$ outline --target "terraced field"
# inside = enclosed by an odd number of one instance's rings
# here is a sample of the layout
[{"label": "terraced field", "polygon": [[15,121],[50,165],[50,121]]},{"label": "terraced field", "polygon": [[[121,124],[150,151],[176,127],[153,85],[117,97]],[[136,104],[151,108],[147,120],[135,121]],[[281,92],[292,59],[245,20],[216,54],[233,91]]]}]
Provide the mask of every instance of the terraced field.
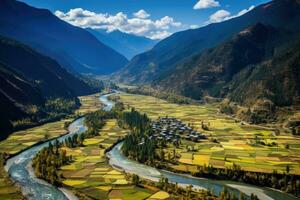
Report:
[{"label": "terraced field", "polygon": [[[155,119],[166,116],[179,118],[180,119],[198,131],[206,135],[208,138],[197,143],[185,140],[183,139],[179,149],[170,144],[165,154],[167,160],[170,153],[172,158],[174,149],[175,149],[180,165],[174,165],[173,167],[179,170],[186,171],[197,171],[197,166],[210,165],[216,167],[223,168],[232,166],[234,163],[240,166],[245,170],[259,172],[273,172],[274,169],[280,172],[285,172],[287,164],[290,168],[290,173],[300,174],[300,138],[285,132],[277,134],[271,129],[259,126],[249,125],[245,125],[229,117],[218,113],[218,104],[196,105],[180,105],[167,102],[153,97],[127,94],[119,94],[123,103],[128,107],[133,107],[142,112],[147,114],[150,118]],[[208,126],[209,130],[202,130],[202,122]]]},{"label": "terraced field", "polygon": [[152,199],[165,199],[169,197],[168,193],[161,192],[154,195],[155,191],[137,187],[131,184],[126,174],[111,167],[108,163],[105,154],[105,150],[113,145],[121,138],[127,134],[127,131],[120,129],[117,124],[116,120],[108,120],[105,125],[101,130],[98,136],[84,140],[84,147],[73,148],[73,149],[62,147],[67,151],[67,155],[72,155],[75,160],[71,165],[62,166],[62,173],[66,179],[62,182],[71,189],[76,190],[94,199],[119,199],[128,200],[132,199],[139,200],[145,199],[149,197]]}]

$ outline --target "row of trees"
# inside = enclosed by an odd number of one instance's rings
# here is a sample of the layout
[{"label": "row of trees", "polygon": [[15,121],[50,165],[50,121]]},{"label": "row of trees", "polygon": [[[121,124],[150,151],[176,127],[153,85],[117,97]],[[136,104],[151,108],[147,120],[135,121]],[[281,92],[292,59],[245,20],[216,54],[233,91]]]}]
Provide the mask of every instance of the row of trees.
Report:
[{"label": "row of trees", "polygon": [[83,146],[83,142],[85,138],[85,135],[83,134],[77,135],[79,134],[76,134],[71,137],[68,137],[67,140],[66,138],[63,144],[67,147],[70,148],[82,147]]},{"label": "row of trees", "polygon": [[62,144],[58,141],[56,140],[53,145],[50,141],[49,146],[44,148],[35,156],[32,162],[32,165],[34,169],[35,174],[37,177],[45,180],[53,185],[60,186],[61,184],[61,180],[62,176],[59,172],[60,167],[69,163],[72,162],[72,156],[67,156],[67,152],[64,150],[60,149],[60,148]]},{"label": "row of trees", "polygon": [[225,187],[223,187],[221,192],[219,193],[221,194],[217,194],[212,190],[197,190],[197,192],[194,191],[192,185],[190,185],[184,188],[180,187],[179,187],[177,183],[175,184],[169,182],[168,178],[161,178],[159,182],[156,186],[163,190],[168,192],[169,193],[180,197],[184,196],[184,199],[190,200],[193,199],[199,199],[220,200],[247,200],[245,199],[254,200],[258,200],[258,196],[251,194],[252,195],[248,198],[242,193],[241,192],[237,198],[237,196],[234,192]]},{"label": "row of trees", "polygon": [[289,167],[287,167],[287,173],[281,174],[276,171],[272,173],[249,172],[241,169],[240,166],[234,164],[232,168],[221,169],[210,166],[199,167],[199,171],[193,175],[200,177],[212,178],[217,179],[237,181],[255,185],[265,187],[269,187],[277,189],[294,195],[300,197],[300,176],[291,174],[289,174]]}]

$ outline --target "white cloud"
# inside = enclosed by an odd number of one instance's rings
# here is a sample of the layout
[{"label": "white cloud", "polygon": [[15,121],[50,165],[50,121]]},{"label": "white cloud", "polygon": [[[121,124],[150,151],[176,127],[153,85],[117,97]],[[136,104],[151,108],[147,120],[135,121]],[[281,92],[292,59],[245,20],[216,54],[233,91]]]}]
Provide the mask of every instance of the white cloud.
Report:
[{"label": "white cloud", "polygon": [[199,25],[190,25],[190,29],[196,29],[200,27]]},{"label": "white cloud", "polygon": [[198,3],[195,4],[193,8],[196,9],[203,9],[215,7],[219,7],[220,5],[221,4],[217,1],[213,0],[199,0]]},{"label": "white cloud", "polygon": [[244,9],[240,11],[237,15],[232,16],[232,18],[241,16],[254,9],[256,7],[254,5],[250,6],[248,9]]},{"label": "white cloud", "polygon": [[207,22],[212,23],[216,23],[224,21],[227,19],[231,16],[231,13],[225,10],[220,10],[216,12],[209,17],[209,21]]},{"label": "white cloud", "polygon": [[145,11],[146,10],[140,9],[142,10],[137,11],[139,12],[133,13],[133,17],[134,16],[138,18],[144,19],[150,17],[150,14]]},{"label": "white cloud", "polygon": [[228,20],[234,18],[239,17],[254,9],[256,7],[252,5],[248,9],[244,9],[239,12],[235,15],[231,15],[231,13],[225,10],[220,10],[216,12],[210,16],[208,22],[207,20],[206,24],[215,23],[217,23]]},{"label": "white cloud", "polygon": [[150,16],[146,11],[142,10],[132,14],[136,17],[128,18],[128,16],[122,12],[117,13],[116,15],[112,15],[92,12],[81,8],[70,9],[70,11],[65,13],[56,10],[55,15],[61,19],[76,26],[84,28],[102,29],[106,30],[110,32],[117,30],[121,31],[126,33],[133,34],[140,36],[144,36],[153,39],[162,39],[171,35],[171,30],[178,29],[182,28],[184,26],[179,22],[175,21],[172,17],[166,16],[156,20],[154,20],[147,18]]}]

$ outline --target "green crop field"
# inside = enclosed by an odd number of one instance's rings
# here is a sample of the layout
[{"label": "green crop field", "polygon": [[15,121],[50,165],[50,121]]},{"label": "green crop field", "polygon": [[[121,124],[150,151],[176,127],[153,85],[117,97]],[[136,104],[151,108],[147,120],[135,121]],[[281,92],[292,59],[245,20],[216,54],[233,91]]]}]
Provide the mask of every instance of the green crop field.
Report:
[{"label": "green crop field", "polygon": [[[95,199],[119,199],[128,200],[133,199],[140,200],[148,198],[155,193],[154,191],[133,186],[123,172],[113,169],[108,163],[104,153],[106,148],[110,147],[118,141],[118,139],[124,137],[128,132],[118,127],[116,120],[108,120],[105,125],[100,131],[98,136],[84,140],[84,147],[73,148],[73,149],[62,147],[67,151],[67,155],[72,155],[75,161],[70,165],[63,166],[61,169],[62,173],[65,178],[63,182],[66,186],[73,190],[76,190],[86,195]],[[169,195],[164,193],[160,199],[166,199]]]},{"label": "green crop field", "polygon": [[[288,164],[290,168],[290,173],[300,174],[300,138],[284,132],[278,135],[271,129],[266,127],[251,125],[243,125],[237,120],[225,115],[218,113],[218,104],[192,105],[180,105],[167,102],[163,100],[148,96],[125,94],[119,94],[121,100],[127,108],[134,107],[139,111],[147,114],[150,118],[154,120],[158,118],[167,116],[172,117],[176,117],[200,132],[207,136],[207,138],[196,143],[186,140],[182,140],[180,147],[176,149],[177,160],[179,164],[172,166],[174,169],[194,171],[196,166],[211,165],[218,168],[230,167],[234,164],[240,165],[245,170],[259,172],[273,172],[274,169],[280,172],[284,172]],[[173,152],[175,148],[172,144],[165,149],[167,158],[169,153],[173,158]],[[209,130],[203,130],[201,126],[202,122],[208,126]]]}]

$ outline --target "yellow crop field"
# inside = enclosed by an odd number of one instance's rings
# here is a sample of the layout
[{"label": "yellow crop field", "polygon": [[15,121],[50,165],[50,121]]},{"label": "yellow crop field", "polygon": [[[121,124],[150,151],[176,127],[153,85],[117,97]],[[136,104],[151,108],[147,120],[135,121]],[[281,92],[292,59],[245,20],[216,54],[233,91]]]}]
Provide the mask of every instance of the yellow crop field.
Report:
[{"label": "yellow crop field", "polygon": [[194,155],[193,162],[193,164],[198,165],[204,166],[204,165],[208,166],[209,164],[210,159],[210,155]]},{"label": "yellow crop field", "polygon": [[102,107],[102,103],[99,100],[100,95],[99,93],[91,95],[85,96],[83,96],[79,97],[81,105],[79,109],[76,112],[76,113],[81,115],[86,114],[90,112],[93,112],[98,110]]},{"label": "yellow crop field", "polygon": [[79,185],[80,185],[86,182],[87,181],[82,180],[78,180],[68,179],[62,182],[66,185],[72,186]]},{"label": "yellow crop field", "polygon": [[5,140],[0,142],[0,152],[5,152],[11,154],[17,153],[41,141],[49,139],[54,138],[67,133],[67,131],[64,127],[65,122],[69,122],[73,119],[65,119],[67,120],[63,120],[56,122],[54,122],[43,125],[28,129],[20,131],[18,131],[12,134]]},{"label": "yellow crop field", "polygon": [[[110,147],[117,141],[119,137],[124,137],[127,132],[118,127],[116,120],[107,120],[105,126],[100,130],[99,135],[92,138],[84,139],[84,147],[79,147],[71,149],[63,147],[67,151],[67,155],[72,155],[75,161],[70,165],[63,166],[61,169],[63,174],[66,179],[63,183],[68,186],[92,198],[97,199],[119,198],[123,200],[132,198],[134,196],[137,200],[141,200],[150,196],[154,193],[149,190],[142,191],[137,187],[133,187],[126,177],[124,173],[114,169],[108,164],[104,153],[106,148]],[[129,190],[128,187],[132,187]]]},{"label": "yellow crop field", "polygon": [[171,196],[169,194],[163,191],[160,191],[158,192],[153,195],[149,197],[149,200],[163,200],[168,198]]},{"label": "yellow crop field", "polygon": [[[190,166],[211,165],[215,167],[231,167],[235,164],[239,165],[245,170],[260,172],[266,172],[270,173],[276,170],[279,172],[284,172],[288,164],[290,168],[290,173],[299,174],[300,168],[299,156],[300,154],[300,138],[292,135],[285,132],[281,135],[275,134],[271,128],[260,126],[246,124],[242,124],[237,120],[218,112],[218,103],[198,105],[181,105],[168,102],[154,97],[148,96],[128,94],[123,93],[118,95],[126,108],[134,107],[137,110],[148,115],[153,120],[166,116],[175,117],[181,120],[206,136],[208,138],[197,142],[182,140],[178,148],[170,144],[165,150],[165,155],[172,154],[174,148],[176,148],[176,152],[179,156],[176,160],[181,164],[172,166],[172,168],[183,171],[191,171],[195,169]],[[203,130],[201,126],[202,122],[208,125],[208,130]],[[217,142],[211,142],[212,139]],[[288,144],[288,149],[285,148]]]}]

